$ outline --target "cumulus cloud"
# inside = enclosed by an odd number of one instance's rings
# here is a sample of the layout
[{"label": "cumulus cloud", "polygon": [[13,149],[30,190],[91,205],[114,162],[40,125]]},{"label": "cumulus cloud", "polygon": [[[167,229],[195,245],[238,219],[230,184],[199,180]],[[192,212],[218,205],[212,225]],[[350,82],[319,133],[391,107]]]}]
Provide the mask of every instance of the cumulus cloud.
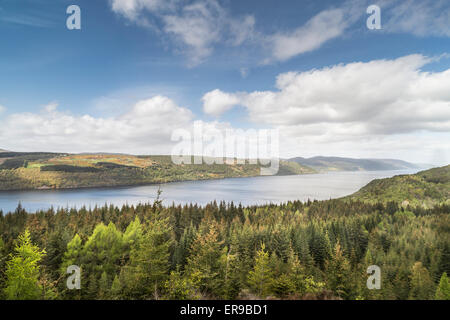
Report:
[{"label": "cumulus cloud", "polygon": [[[234,105],[243,105],[247,110],[251,121],[280,129],[280,134],[284,137],[285,151],[307,146],[317,153],[323,145],[325,151],[334,150],[341,154],[344,150],[351,154],[356,150],[362,150],[364,145],[384,150],[385,156],[389,151],[403,149],[404,141],[418,141],[417,135],[428,132],[442,138],[450,136],[450,69],[439,72],[425,72],[420,69],[433,60],[421,55],[411,55],[392,60],[380,60],[343,64],[302,72],[289,72],[278,75],[276,82],[277,90],[248,92],[228,93],[217,90],[205,94],[204,105],[205,110],[228,110]],[[445,142],[434,139],[428,144],[436,146]]]},{"label": "cumulus cloud", "polygon": [[231,94],[223,92],[220,90],[216,89],[204,95],[202,99],[203,103],[203,110],[206,114],[218,116],[230,109],[239,103],[240,101],[239,97],[235,94]]},{"label": "cumulus cloud", "polygon": [[57,109],[57,105],[53,103],[45,107],[38,113],[14,113],[0,120],[0,145],[16,150],[31,151],[84,152],[97,152],[102,151],[144,154],[169,153],[171,146],[171,135],[174,129],[190,127],[193,116],[190,110],[176,105],[171,99],[161,96],[156,96],[150,99],[139,101],[125,114],[115,117],[105,118],[88,115],[74,115]]}]

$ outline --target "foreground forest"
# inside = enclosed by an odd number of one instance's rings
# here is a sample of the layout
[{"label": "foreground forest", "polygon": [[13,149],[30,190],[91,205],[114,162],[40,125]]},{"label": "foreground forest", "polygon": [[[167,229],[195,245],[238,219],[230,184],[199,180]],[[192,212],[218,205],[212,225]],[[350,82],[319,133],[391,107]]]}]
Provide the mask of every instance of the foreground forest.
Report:
[{"label": "foreground forest", "polygon": [[[0,215],[0,283],[2,298],[9,299],[352,299],[450,299],[449,275],[450,271],[450,206],[444,202],[430,207],[406,205],[391,201],[383,202],[338,199],[325,201],[291,202],[281,205],[243,207],[239,205],[214,202],[204,207],[193,205],[165,207],[160,201],[136,206],[71,209],[48,210],[30,214],[19,206],[15,212]],[[381,289],[369,290],[366,285],[367,269],[371,264],[381,267]],[[81,290],[69,290],[66,285],[68,265],[81,267]]]},{"label": "foreground forest", "polygon": [[[0,152],[0,191],[15,190],[48,189],[62,189],[96,187],[108,187],[150,184],[192,180],[201,180],[260,176],[262,167],[258,164],[242,164],[236,163],[232,165],[222,164],[207,164],[175,165],[170,156],[139,156],[115,154],[79,154],[29,153],[7,152]],[[280,161],[278,175],[290,175],[316,173],[313,169],[294,162]]]}]

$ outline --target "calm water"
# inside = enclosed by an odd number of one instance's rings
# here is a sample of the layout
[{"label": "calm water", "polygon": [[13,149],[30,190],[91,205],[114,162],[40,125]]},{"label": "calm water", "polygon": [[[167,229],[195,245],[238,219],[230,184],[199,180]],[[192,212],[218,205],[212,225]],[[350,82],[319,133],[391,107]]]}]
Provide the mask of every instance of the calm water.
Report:
[{"label": "calm water", "polygon": [[[322,200],[341,197],[354,193],[373,179],[390,177],[395,175],[415,173],[415,170],[402,170],[400,171],[346,172],[339,172],[293,176],[281,176],[225,179],[221,180],[201,181],[170,183],[161,185],[163,203],[169,205],[173,202],[182,204],[191,202],[203,205],[214,200],[232,201],[246,205],[285,202],[289,200]],[[29,211],[33,211],[55,207],[75,207],[79,208],[84,205],[92,207],[96,205],[112,204],[120,206],[126,203],[133,204],[152,201],[155,199],[158,187],[157,185],[120,188],[107,188],[55,191],[51,190],[18,192],[0,192],[0,210],[7,212],[15,210],[19,202]]]}]

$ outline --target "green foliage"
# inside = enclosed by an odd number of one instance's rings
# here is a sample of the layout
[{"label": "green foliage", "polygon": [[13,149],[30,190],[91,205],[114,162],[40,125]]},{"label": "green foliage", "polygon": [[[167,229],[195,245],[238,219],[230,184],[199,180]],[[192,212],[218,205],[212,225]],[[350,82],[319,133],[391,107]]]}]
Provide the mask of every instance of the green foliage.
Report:
[{"label": "green foliage", "polygon": [[448,277],[446,273],[444,272],[439,282],[439,284],[436,290],[435,297],[436,300],[450,300],[450,285]]},{"label": "green foliage", "polygon": [[197,297],[193,288],[193,284],[190,279],[182,275],[182,273],[178,270],[171,272],[168,279],[166,281],[164,286],[167,298],[173,300],[181,300],[196,299]]},{"label": "green foliage", "polygon": [[225,252],[226,249],[222,246],[223,242],[218,239],[217,225],[213,223],[210,226],[205,223],[202,228],[198,236],[194,241],[189,251],[189,256],[187,260],[186,274],[188,275],[194,286],[203,296],[210,295],[220,296],[221,291],[223,287],[223,282],[222,271],[224,267],[224,262],[221,257]]},{"label": "green foliage", "polygon": [[[92,208],[47,210],[29,214],[20,207],[13,213],[0,214],[0,261],[6,270],[7,259],[16,262],[9,265],[10,270],[23,270],[13,267],[23,263],[16,251],[20,238],[28,229],[29,248],[44,248],[48,253],[32,265],[32,281],[26,282],[36,298],[53,299],[247,299],[275,297],[283,299],[433,299],[445,296],[448,281],[443,274],[448,274],[450,250],[450,206],[443,204],[432,208],[416,207],[403,208],[398,204],[340,200],[317,201],[304,203],[297,201],[274,205],[245,207],[213,202],[203,207],[193,205],[163,207],[158,199],[155,203],[120,207],[108,206]],[[382,285],[380,290],[368,290],[366,269],[370,265],[379,265],[382,271]],[[81,267],[81,290],[67,290],[67,268],[70,264]],[[0,277],[0,287],[6,296],[6,288],[13,288],[16,283],[5,275]]]},{"label": "green foliage", "polygon": [[134,298],[149,298],[158,299],[160,296],[160,292],[168,275],[171,240],[170,233],[171,229],[166,219],[161,219],[155,221],[149,222],[141,236],[137,238],[131,247],[130,260],[124,269],[123,277],[125,281],[125,289],[130,296]]},{"label": "green foliage", "polygon": [[440,203],[449,203],[450,195],[450,165],[423,171],[413,175],[401,175],[386,179],[378,179],[374,180],[354,194],[346,198],[362,200],[373,203],[378,202],[394,202],[398,204],[415,206],[419,206],[431,207]]},{"label": "green foliage", "polygon": [[417,262],[412,266],[411,278],[411,282],[410,299],[425,300],[430,299],[434,291],[434,285],[432,281],[429,273],[426,267],[425,268],[421,262]]},{"label": "green foliage", "polygon": [[344,298],[352,298],[352,293],[354,293],[353,283],[352,278],[352,272],[350,264],[348,260],[344,255],[339,242],[335,246],[334,253],[333,257],[327,261],[326,268],[327,281],[328,285],[333,292],[338,296]]},{"label": "green foliage", "polygon": [[20,235],[14,250],[14,254],[10,254],[10,259],[7,263],[6,274],[6,286],[4,290],[6,298],[10,300],[27,300],[40,299],[42,296],[42,288],[39,284],[39,280],[40,270],[39,263],[45,254],[45,252],[31,242],[29,229],[26,229],[23,234]]},{"label": "green foliage", "polygon": [[[256,253],[255,261],[253,270],[250,271],[248,277],[248,283],[250,288],[254,294],[261,298],[267,297],[273,284],[274,273],[270,265],[269,253],[264,249],[266,249],[264,244],[262,244],[260,249]],[[283,285],[282,283],[279,283],[278,286]]]},{"label": "green foliage", "polygon": [[116,300],[120,299],[120,298],[122,294],[122,284],[121,284],[118,276],[116,275],[112,283],[110,291],[110,295],[111,299]]}]

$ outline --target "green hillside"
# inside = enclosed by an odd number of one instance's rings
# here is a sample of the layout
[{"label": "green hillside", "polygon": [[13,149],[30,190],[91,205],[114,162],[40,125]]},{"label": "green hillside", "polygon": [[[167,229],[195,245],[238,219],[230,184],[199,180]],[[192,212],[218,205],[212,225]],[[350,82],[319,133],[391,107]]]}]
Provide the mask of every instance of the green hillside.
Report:
[{"label": "green hillside", "polygon": [[318,171],[324,172],[333,171],[369,171],[392,170],[418,169],[421,166],[401,160],[389,159],[359,159],[336,157],[330,157],[316,156],[318,157],[307,158],[297,157],[288,160],[290,161],[298,163],[302,165],[310,167]]},{"label": "green hillside", "polygon": [[[115,154],[83,154],[27,153],[4,152],[0,154],[0,191],[13,190],[52,189],[125,186],[192,180],[202,180],[238,177],[246,177],[259,176],[261,167],[253,164],[228,164],[175,165],[171,160],[171,156],[139,156]],[[314,170],[296,163],[281,161],[279,175],[291,175],[309,173],[313,174]]]},{"label": "green hillside", "polygon": [[411,175],[401,175],[385,179],[378,179],[374,180],[357,192],[346,198],[354,199],[358,199],[369,202],[385,202],[394,201],[399,203],[408,204],[415,206],[420,205],[427,207],[440,203],[450,203],[450,165],[431,169]]}]

